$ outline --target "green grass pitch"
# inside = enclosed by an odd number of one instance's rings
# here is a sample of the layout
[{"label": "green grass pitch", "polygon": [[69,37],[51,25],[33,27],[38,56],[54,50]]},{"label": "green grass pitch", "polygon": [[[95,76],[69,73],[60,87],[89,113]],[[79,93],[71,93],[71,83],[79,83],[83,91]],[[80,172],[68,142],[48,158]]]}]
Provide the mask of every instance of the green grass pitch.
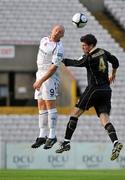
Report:
[{"label": "green grass pitch", "polygon": [[0,180],[125,180],[125,169],[121,170],[0,170]]}]

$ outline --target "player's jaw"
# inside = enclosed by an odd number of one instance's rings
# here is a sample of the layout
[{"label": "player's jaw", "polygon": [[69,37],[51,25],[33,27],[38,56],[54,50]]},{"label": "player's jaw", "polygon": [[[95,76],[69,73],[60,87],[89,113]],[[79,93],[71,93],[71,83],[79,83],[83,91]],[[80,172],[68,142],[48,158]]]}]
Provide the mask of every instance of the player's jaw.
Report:
[{"label": "player's jaw", "polygon": [[81,47],[83,51],[85,54],[89,54],[89,53],[93,48],[93,46],[91,45],[89,45],[83,42],[81,42]]},{"label": "player's jaw", "polygon": [[60,37],[61,38],[65,35],[61,32],[55,32],[57,33],[52,33],[50,38],[51,40],[56,42],[60,41]]}]

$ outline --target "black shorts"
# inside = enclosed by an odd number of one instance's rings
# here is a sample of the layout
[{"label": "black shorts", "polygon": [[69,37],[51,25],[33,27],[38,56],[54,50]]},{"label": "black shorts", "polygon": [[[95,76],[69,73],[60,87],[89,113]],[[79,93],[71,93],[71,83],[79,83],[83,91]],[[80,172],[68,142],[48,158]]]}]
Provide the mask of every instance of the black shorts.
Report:
[{"label": "black shorts", "polygon": [[98,116],[100,116],[101,113],[105,113],[110,114],[111,106],[111,95],[112,91],[110,87],[108,86],[104,86],[90,87],[88,86],[80,97],[80,98],[77,104],[76,103],[76,107],[77,107],[83,110],[83,111],[87,110],[91,107],[94,107]]}]

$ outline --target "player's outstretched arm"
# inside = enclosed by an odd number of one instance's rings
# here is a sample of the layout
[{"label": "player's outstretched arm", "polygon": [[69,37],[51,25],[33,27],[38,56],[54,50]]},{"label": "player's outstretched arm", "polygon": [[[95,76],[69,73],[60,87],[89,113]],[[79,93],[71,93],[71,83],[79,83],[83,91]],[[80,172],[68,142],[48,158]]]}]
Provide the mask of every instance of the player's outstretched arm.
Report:
[{"label": "player's outstretched arm", "polygon": [[64,66],[69,66],[80,67],[84,67],[85,66],[86,58],[83,57],[81,60],[75,60],[66,58],[62,60],[64,61],[61,61],[66,65]]}]

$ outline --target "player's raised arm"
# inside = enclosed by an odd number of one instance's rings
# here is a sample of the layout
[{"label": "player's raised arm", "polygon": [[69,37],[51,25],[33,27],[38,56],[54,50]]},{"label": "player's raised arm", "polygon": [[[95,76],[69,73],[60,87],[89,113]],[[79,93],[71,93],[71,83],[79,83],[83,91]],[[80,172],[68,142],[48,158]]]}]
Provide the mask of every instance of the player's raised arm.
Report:
[{"label": "player's raised arm", "polygon": [[86,56],[81,56],[83,57],[79,60],[74,60],[76,59],[72,60],[74,59],[70,59],[66,58],[62,60],[64,61],[61,61],[66,65],[64,66],[69,66],[80,67],[84,67],[85,65],[86,60]]}]

